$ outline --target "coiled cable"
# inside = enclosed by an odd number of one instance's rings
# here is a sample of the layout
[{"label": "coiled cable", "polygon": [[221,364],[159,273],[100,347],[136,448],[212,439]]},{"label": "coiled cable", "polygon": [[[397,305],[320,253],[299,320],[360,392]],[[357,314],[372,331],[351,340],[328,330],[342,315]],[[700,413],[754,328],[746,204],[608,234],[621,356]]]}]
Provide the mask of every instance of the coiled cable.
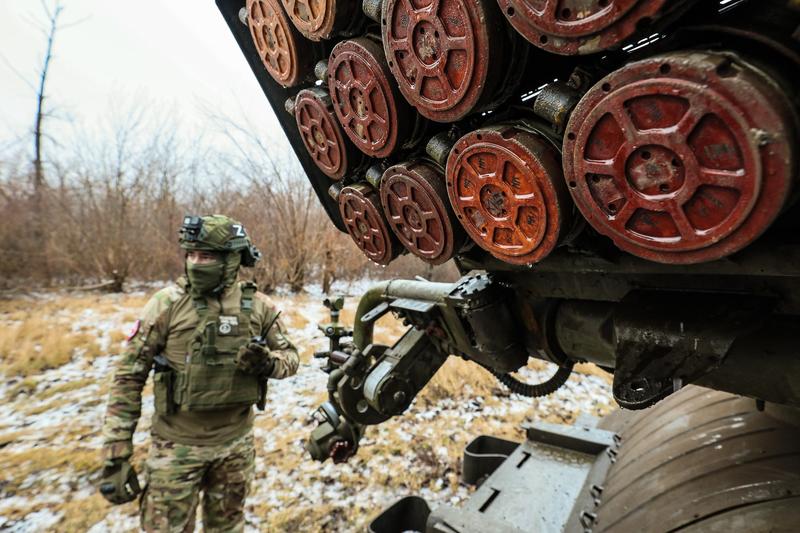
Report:
[{"label": "coiled cable", "polygon": [[560,388],[567,380],[571,374],[575,363],[570,361],[566,366],[559,366],[555,374],[545,382],[534,384],[525,383],[517,379],[510,374],[498,372],[492,369],[488,369],[495,377],[513,393],[528,397],[541,397],[551,394]]}]

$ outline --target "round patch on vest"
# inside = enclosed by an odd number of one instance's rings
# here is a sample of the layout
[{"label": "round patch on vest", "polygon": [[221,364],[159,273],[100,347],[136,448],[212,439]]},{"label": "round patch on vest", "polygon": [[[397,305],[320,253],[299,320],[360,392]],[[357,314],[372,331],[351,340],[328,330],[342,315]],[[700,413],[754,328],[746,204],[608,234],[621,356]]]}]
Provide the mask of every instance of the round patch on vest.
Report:
[{"label": "round patch on vest", "polygon": [[238,316],[232,315],[234,316],[220,316],[219,318],[218,333],[221,335],[225,335],[238,334],[238,324],[239,326]]}]

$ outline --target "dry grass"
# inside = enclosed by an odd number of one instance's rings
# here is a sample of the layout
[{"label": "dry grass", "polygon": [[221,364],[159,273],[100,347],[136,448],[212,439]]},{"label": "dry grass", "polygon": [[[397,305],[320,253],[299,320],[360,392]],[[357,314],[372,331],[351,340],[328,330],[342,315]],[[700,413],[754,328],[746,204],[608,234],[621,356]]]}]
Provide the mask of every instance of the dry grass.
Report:
[{"label": "dry grass", "polygon": [[92,378],[84,378],[73,381],[67,382],[52,386],[47,388],[39,394],[37,396],[40,401],[62,394],[76,390],[78,390],[93,384],[97,381]]},{"label": "dry grass", "polygon": [[0,450],[6,446],[15,442],[21,438],[31,434],[33,432],[30,430],[19,430],[0,434]]},{"label": "dry grass", "polygon": [[382,317],[376,322],[374,330],[374,342],[391,346],[408,330],[408,326],[404,326],[400,320],[394,314],[387,314]]},{"label": "dry grass", "polygon": [[350,509],[347,513],[340,507],[332,504],[311,506],[299,504],[301,502],[291,502],[285,509],[277,510],[266,504],[254,507],[255,514],[264,520],[259,524],[262,531],[307,531],[328,532],[339,531],[338,526],[343,523],[352,523],[351,518],[354,510]]},{"label": "dry grass", "polygon": [[[100,494],[95,494],[87,498],[71,500],[60,505],[55,510],[63,513],[61,521],[54,526],[51,530],[55,532],[79,532],[86,531],[105,517],[109,511],[110,505]],[[125,505],[133,510],[137,505],[136,501]]]},{"label": "dry grass", "polygon": [[[58,448],[41,447],[22,452],[6,452],[0,455],[0,485],[7,496],[29,493],[44,493],[51,487],[53,473],[60,472],[62,479],[70,479],[74,490],[87,475],[94,475],[101,467],[99,455],[96,450],[83,449],[73,450]],[[74,500],[67,496],[64,502],[57,505],[49,504],[35,504],[9,509],[3,514],[12,520],[21,519],[30,513],[45,507],[54,512],[62,514],[62,518],[50,531],[85,531],[104,517],[109,512],[109,505],[98,493],[86,498]],[[9,438],[16,439],[19,435],[8,434],[0,438],[0,443]]]},{"label": "dry grass", "polygon": [[115,351],[120,347],[122,342],[127,338],[127,333],[121,331],[115,330],[110,333],[110,341],[111,343],[110,350]]},{"label": "dry grass", "polygon": [[[373,338],[374,342],[391,346],[398,340],[408,328],[402,324],[401,320],[391,313],[387,313],[375,323]],[[339,321],[351,328],[354,323],[356,309],[359,302],[358,298],[351,298],[346,301],[345,308],[341,311]]]},{"label": "dry grass", "polygon": [[90,308],[101,314],[107,314],[118,311],[123,307],[128,307],[135,304],[136,297],[129,298],[124,295],[117,297],[110,298],[106,295],[89,295],[78,293],[72,294],[59,294],[54,298],[45,299],[30,297],[22,297],[10,299],[0,299],[0,314],[24,313],[26,316],[34,313],[38,315],[48,316],[64,312],[75,314]]},{"label": "dry grass", "polygon": [[496,388],[496,381],[494,377],[476,364],[456,357],[449,357],[418,397],[420,400],[432,403],[445,398],[463,397],[468,398],[476,396],[489,397]]},{"label": "dry grass", "polygon": [[[127,297],[123,296],[113,297],[98,295],[60,295],[56,298],[43,300],[27,297],[0,300],[0,357],[0,372],[9,375],[29,376],[48,369],[56,368],[70,361],[79,351],[90,360],[102,354],[98,340],[98,331],[90,326],[74,327],[75,323],[88,308],[99,317],[121,312],[132,306],[138,306],[144,298],[140,296]],[[110,335],[110,351],[117,351],[126,334],[121,331],[112,331]],[[24,392],[24,388],[20,387],[14,393]]]},{"label": "dry grass", "polygon": [[354,323],[355,311],[358,304],[359,300],[358,298],[350,298],[346,300],[344,309],[341,310],[339,318],[340,323],[346,324],[351,327]]},{"label": "dry grass", "polygon": [[25,408],[24,409],[25,414],[29,416],[35,416],[56,408],[64,404],[62,400],[57,399],[52,402],[44,402],[40,403],[38,402],[29,407]]},{"label": "dry grass", "polygon": [[305,328],[309,324],[309,319],[301,313],[300,309],[296,307],[290,307],[291,304],[287,305],[279,306],[280,312],[281,310],[280,321],[289,331],[301,329]]},{"label": "dry grass", "polygon": [[32,377],[25,377],[11,384],[6,392],[5,400],[12,400],[20,394],[25,394],[29,395],[33,393],[37,387],[38,381]]},{"label": "dry grass", "polygon": [[22,519],[31,513],[37,512],[49,508],[51,505],[44,503],[33,504],[27,503],[20,505],[13,505],[4,507],[3,514],[4,518],[12,522]]},{"label": "dry grass", "polygon": [[[331,475],[311,466],[300,444],[307,438],[310,424],[292,417],[258,416],[255,423],[259,430],[256,447],[268,469],[258,471],[256,483],[280,504],[273,504],[256,497],[252,510],[259,519],[257,527],[265,531],[338,531],[346,527],[363,530],[381,506],[359,495],[376,494],[374,502],[395,494],[450,491],[459,486],[463,449],[471,439],[483,433],[518,441],[523,439],[521,426],[538,403],[530,401],[531,410],[504,410],[507,392],[491,375],[476,364],[450,356],[405,415],[369,429],[358,455]],[[9,427],[0,437],[0,474],[2,494],[44,493],[56,478],[76,487],[58,504],[47,507],[64,515],[53,531],[84,531],[104,518],[110,508],[98,494],[87,497],[82,488],[95,480],[101,466],[98,451],[87,447],[98,436],[99,420],[84,419],[32,434],[27,428]],[[0,326],[0,349],[0,373],[12,367],[25,377],[37,368],[50,368],[68,360],[87,345],[96,345],[97,330],[92,325],[72,332],[72,322],[88,308],[94,313],[85,323],[136,319],[133,309],[140,309],[147,296],[124,297],[66,296],[55,301],[9,300],[0,302]],[[24,416],[49,411],[78,396],[83,409],[106,401],[105,392],[90,398],[73,392],[93,384],[93,379],[40,383],[41,378],[22,377],[6,387],[6,402],[16,397]],[[289,333],[328,319],[324,310],[315,311],[316,296],[273,297]],[[392,315],[386,315],[375,326],[375,342],[391,345],[408,329]],[[315,407],[327,398],[325,390],[306,391],[302,400]],[[308,361],[320,338],[298,344],[304,362]],[[358,300],[352,297],[342,315],[342,322],[351,325]],[[32,500],[29,505],[3,514],[21,519],[39,504]],[[136,446],[133,462],[140,468],[149,446]],[[602,370],[583,364],[575,370],[608,378]],[[30,354],[61,354],[49,361],[31,361]],[[113,352],[124,335],[121,331],[109,334]],[[335,494],[341,484],[342,496],[310,497],[312,491]],[[430,409],[437,409],[435,418],[419,416]],[[529,367],[543,369],[546,364],[531,360]],[[123,512],[133,514],[135,504],[128,504]],[[343,505],[340,498],[347,498],[357,503]],[[566,413],[552,414],[563,423]],[[149,381],[144,394],[148,396],[153,386]],[[29,451],[9,451],[33,445]],[[31,394],[30,402],[19,394]],[[302,481],[302,492],[296,492]]]},{"label": "dry grass", "polygon": [[[38,400],[30,405],[21,409],[26,415],[33,416],[38,415],[51,410],[60,408],[72,403],[72,399],[65,397],[61,397],[50,395],[47,400]],[[81,401],[81,406],[85,408],[89,408],[105,402],[106,392],[102,390],[92,399]]]},{"label": "dry grass", "polygon": [[24,322],[4,327],[0,333],[0,368],[6,375],[28,375],[48,369],[55,368],[69,362],[79,348],[97,352],[97,346],[92,336],[84,332],[73,332],[69,323],[45,316],[29,316]]},{"label": "dry grass", "polygon": [[0,314],[7,315],[13,315],[16,313],[23,313],[19,316],[23,316],[37,303],[31,298],[0,298]]},{"label": "dry grass", "polygon": [[[123,295],[121,298],[120,304],[126,308],[130,308],[139,309],[143,308],[153,294],[135,294],[133,295]],[[134,316],[134,320],[139,317]]]},{"label": "dry grass", "polygon": [[609,384],[613,384],[613,375],[592,363],[583,363],[575,365],[574,370],[575,372],[586,375],[591,375],[599,377]]},{"label": "dry grass", "polygon": [[293,331],[301,330],[307,327],[310,322],[310,318],[305,315],[302,311],[310,303],[311,297],[304,295],[298,295],[293,297],[287,297],[283,296],[279,297],[271,296],[270,299],[277,309],[281,312],[280,319],[281,324],[286,328],[289,339],[296,343],[301,363],[306,364],[311,360],[316,347],[305,343],[298,343]]},{"label": "dry grass", "polygon": [[71,449],[47,447],[43,446],[20,452],[6,451],[0,455],[0,483],[6,495],[13,495],[20,490],[20,486],[25,483],[25,491],[45,488],[48,482],[44,480],[28,480],[29,476],[35,476],[49,470],[65,471],[70,470],[79,474],[87,474],[99,471],[102,465],[98,451],[78,447]]}]

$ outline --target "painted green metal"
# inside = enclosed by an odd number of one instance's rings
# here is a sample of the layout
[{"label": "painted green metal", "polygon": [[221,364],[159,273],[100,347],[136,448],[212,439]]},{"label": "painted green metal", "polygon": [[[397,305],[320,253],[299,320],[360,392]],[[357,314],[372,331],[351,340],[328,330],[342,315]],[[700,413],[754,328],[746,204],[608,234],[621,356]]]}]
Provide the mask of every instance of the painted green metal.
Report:
[{"label": "painted green metal", "polygon": [[374,321],[363,322],[362,317],[379,304],[391,298],[406,298],[431,301],[438,303],[453,289],[453,284],[422,281],[402,280],[393,280],[380,283],[372,287],[364,294],[359,302],[355,315],[353,340],[356,347],[363,350],[368,345],[372,343],[374,327]]}]

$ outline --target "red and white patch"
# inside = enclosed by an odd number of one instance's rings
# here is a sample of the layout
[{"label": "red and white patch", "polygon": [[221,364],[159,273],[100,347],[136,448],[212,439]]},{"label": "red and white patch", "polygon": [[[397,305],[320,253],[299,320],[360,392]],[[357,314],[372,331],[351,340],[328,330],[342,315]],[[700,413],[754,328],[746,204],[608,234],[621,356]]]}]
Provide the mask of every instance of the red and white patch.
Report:
[{"label": "red and white patch", "polygon": [[130,341],[136,336],[140,329],[141,324],[141,320],[136,320],[126,339],[126,341]]}]

